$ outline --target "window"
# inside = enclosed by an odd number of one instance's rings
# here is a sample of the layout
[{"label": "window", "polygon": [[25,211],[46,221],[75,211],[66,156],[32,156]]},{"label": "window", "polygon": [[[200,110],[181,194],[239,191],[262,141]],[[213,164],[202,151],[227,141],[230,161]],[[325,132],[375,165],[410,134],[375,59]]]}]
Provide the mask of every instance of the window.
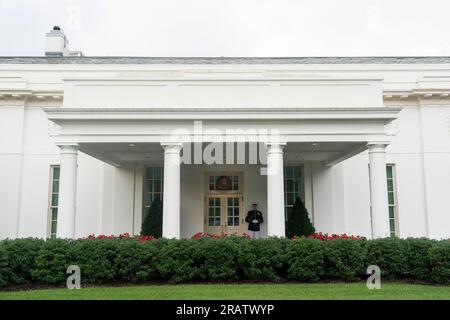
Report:
[{"label": "window", "polygon": [[143,198],[144,200],[144,208],[149,208],[155,198],[159,198],[162,202],[163,196],[163,167],[146,167],[144,179],[144,194]]},{"label": "window", "polygon": [[395,167],[393,164],[387,164],[386,167],[387,184],[388,202],[389,221],[390,231],[390,237],[394,237],[398,235],[397,228],[398,223],[397,216],[397,205],[396,194]]},{"label": "window", "polygon": [[59,197],[59,186],[60,170],[60,166],[50,166],[50,174],[49,211],[49,238],[56,238],[57,226],[58,209]]},{"label": "window", "polygon": [[302,166],[285,166],[284,169],[284,185],[285,217],[287,218],[289,212],[293,206],[297,198],[304,200],[303,191],[303,187]]}]

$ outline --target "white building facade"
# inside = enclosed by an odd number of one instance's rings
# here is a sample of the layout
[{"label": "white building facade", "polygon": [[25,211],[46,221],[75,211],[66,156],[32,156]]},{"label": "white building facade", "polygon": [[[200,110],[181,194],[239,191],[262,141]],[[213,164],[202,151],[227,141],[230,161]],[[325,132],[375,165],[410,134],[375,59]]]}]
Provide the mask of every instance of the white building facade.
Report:
[{"label": "white building facade", "polygon": [[163,236],[169,238],[187,238],[198,232],[243,234],[246,230],[245,215],[255,201],[263,214],[262,236],[285,236],[285,213],[298,197],[302,199],[318,232],[355,234],[372,238],[393,236],[410,237],[450,238],[450,58],[441,57],[353,58],[157,58],[89,57],[58,53],[58,43],[46,57],[0,57],[0,238],[34,237],[45,238],[53,237],[76,238],[93,234],[140,234],[143,216],[155,198],[163,199]]}]

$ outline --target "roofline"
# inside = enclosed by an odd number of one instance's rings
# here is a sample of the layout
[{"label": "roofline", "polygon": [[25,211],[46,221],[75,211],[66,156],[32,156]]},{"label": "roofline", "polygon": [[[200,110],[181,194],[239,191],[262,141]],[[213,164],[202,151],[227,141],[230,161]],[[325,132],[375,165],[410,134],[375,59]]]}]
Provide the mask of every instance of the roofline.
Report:
[{"label": "roofline", "polygon": [[243,65],[247,64],[254,65],[266,64],[273,65],[292,64],[296,65],[309,64],[392,64],[396,65],[401,64],[450,64],[450,56],[350,56],[342,57],[328,56],[306,57],[150,57],[128,56],[110,56],[56,57],[34,56],[4,56],[0,58],[0,64],[78,64],[91,65],[100,64],[104,65],[139,64],[163,64],[206,65]]}]

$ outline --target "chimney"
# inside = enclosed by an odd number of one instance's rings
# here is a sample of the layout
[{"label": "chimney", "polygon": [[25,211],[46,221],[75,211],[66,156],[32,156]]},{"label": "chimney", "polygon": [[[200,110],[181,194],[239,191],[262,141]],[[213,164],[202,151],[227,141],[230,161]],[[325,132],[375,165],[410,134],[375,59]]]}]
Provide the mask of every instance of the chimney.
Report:
[{"label": "chimney", "polygon": [[56,57],[77,56],[79,57],[84,55],[79,51],[70,51],[68,47],[69,42],[67,38],[64,33],[59,26],[54,26],[50,32],[46,33],[45,42],[45,56],[50,57]]}]

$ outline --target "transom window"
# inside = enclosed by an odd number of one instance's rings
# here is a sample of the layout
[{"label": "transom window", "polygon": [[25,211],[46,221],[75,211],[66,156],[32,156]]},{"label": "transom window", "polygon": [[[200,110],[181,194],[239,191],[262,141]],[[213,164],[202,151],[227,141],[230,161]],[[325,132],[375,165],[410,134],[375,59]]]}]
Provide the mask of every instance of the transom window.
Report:
[{"label": "transom window", "polygon": [[60,166],[56,165],[50,167],[50,188],[49,211],[49,234],[50,238],[56,238],[57,230],[58,207],[59,201],[59,190],[60,170]]},{"label": "transom window", "polygon": [[208,178],[208,190],[211,191],[239,191],[240,189],[240,180],[239,175],[224,175],[216,174],[218,175],[213,174],[215,175],[209,175]]}]

